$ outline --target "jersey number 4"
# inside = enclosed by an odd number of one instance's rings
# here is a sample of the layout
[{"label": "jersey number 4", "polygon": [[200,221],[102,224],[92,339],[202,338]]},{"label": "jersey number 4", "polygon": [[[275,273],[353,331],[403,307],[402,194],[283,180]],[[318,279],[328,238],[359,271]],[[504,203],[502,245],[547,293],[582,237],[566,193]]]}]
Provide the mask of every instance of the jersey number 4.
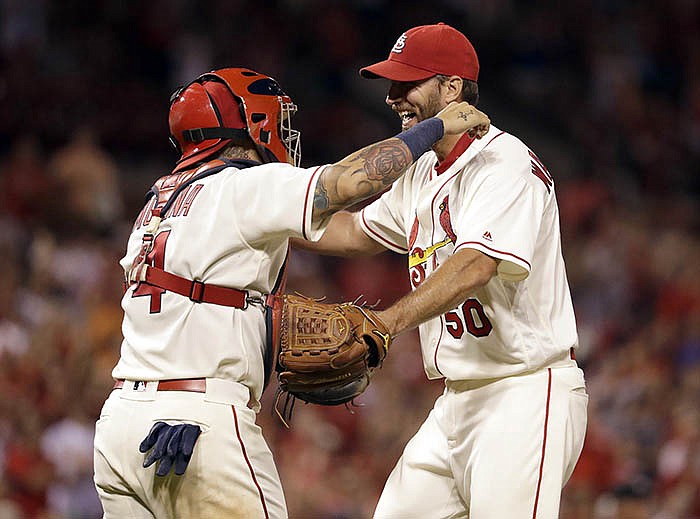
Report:
[{"label": "jersey number 4", "polygon": [[[165,247],[170,231],[164,231],[159,233],[154,237],[153,246],[146,258],[146,264],[164,270]],[[144,283],[140,283],[136,290],[133,292],[132,297],[150,296],[150,314],[161,312],[161,303],[162,295],[167,290]]]},{"label": "jersey number 4", "polygon": [[466,328],[469,333],[476,337],[484,337],[490,334],[493,328],[492,324],[486,315],[480,302],[477,299],[471,298],[465,301],[460,308],[461,314],[456,311],[452,311],[445,313],[445,322],[447,330],[454,338],[459,339],[463,336],[466,323]]}]

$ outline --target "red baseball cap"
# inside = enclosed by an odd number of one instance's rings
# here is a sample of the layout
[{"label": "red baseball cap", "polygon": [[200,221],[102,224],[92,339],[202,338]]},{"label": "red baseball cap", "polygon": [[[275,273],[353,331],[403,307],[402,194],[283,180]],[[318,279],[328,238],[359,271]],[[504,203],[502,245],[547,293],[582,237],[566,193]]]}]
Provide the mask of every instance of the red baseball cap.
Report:
[{"label": "red baseball cap", "polygon": [[408,30],[399,37],[391,50],[388,59],[360,69],[360,76],[370,79],[383,78],[395,81],[418,81],[438,75],[454,75],[477,82],[479,70],[479,62],[474,48],[464,34],[452,27],[443,23],[432,25],[417,26]]}]

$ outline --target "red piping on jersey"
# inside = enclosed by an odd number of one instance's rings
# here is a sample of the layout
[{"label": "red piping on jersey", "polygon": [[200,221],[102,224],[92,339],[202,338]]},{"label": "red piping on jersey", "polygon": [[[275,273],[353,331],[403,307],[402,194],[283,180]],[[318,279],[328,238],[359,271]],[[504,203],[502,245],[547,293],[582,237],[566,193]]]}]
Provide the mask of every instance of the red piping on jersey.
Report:
[{"label": "red piping on jersey", "polygon": [[306,232],[306,217],[308,205],[309,198],[309,194],[314,178],[318,172],[323,166],[319,166],[315,170],[310,179],[308,184],[304,204],[302,226],[302,235],[304,239],[308,240]]},{"label": "red piping on jersey", "polygon": [[536,494],[532,518],[536,519],[537,515],[537,509],[543,474],[547,436],[548,420],[550,405],[552,378],[551,368],[547,369],[548,375],[548,382],[546,404],[542,449],[541,459],[539,469],[539,473]]},{"label": "red piping on jersey", "polygon": [[[436,173],[440,174],[450,167],[462,153],[470,146],[474,139],[465,134],[455,146],[446,159],[435,167]],[[435,214],[434,207],[435,202],[442,189],[461,171],[458,171],[445,180],[445,181],[436,192],[431,203],[431,215],[432,231],[431,235],[432,241],[436,241],[434,236],[435,228],[434,218]],[[435,349],[434,358],[434,364],[436,369],[443,377],[445,376],[441,371],[438,365],[438,353],[441,342],[443,332],[445,328],[444,318],[444,314],[439,317],[441,322],[440,335]],[[493,249],[477,242],[465,242],[455,246],[453,253],[461,246],[470,243],[476,243],[490,250],[514,257],[521,260],[529,266],[529,262],[515,255]],[[500,132],[489,141],[484,147],[488,146],[494,140],[506,132]],[[548,404],[549,402],[549,394],[548,396]]]},{"label": "red piping on jersey", "polygon": [[[435,169],[438,175],[442,173],[450,167],[457,159],[471,144],[475,139],[469,137],[468,134],[464,134],[444,161],[436,166]],[[434,207],[435,202],[443,188],[456,176],[462,171],[457,171],[448,178],[445,181],[436,192],[431,203],[431,221],[432,227],[431,238],[434,243],[435,240],[435,227],[434,218],[435,214]],[[434,357],[434,364],[437,371],[444,377],[438,365],[438,353],[441,343],[442,335],[445,327],[444,314],[440,316],[441,325],[440,334],[435,350]],[[493,249],[477,242],[465,242],[455,246],[453,253],[461,246],[470,243],[476,243],[490,250],[514,257],[524,262],[531,268],[530,263],[523,259],[515,255]],[[488,146],[494,140],[506,132],[500,132],[491,139],[484,147]]]},{"label": "red piping on jersey", "polygon": [[469,136],[468,133],[464,133],[460,138],[453,148],[442,162],[438,162],[435,167],[435,171],[439,175],[445,172],[469,147],[476,139]]},{"label": "red piping on jersey", "polygon": [[441,341],[444,329],[445,329],[444,314],[440,316],[441,325],[440,330],[440,334],[435,348],[434,359],[434,364],[436,369],[441,376],[445,378],[445,376],[440,369],[438,365],[438,351],[441,344]]},{"label": "red piping on jersey", "polygon": [[532,265],[526,260],[514,254],[507,252],[498,250],[487,246],[480,242],[472,241],[466,241],[468,242],[463,242],[459,244],[455,248],[455,252],[460,247],[470,244],[476,244],[481,246],[491,251],[496,253],[501,254],[512,257],[521,261],[527,265],[530,270]]},{"label": "red piping on jersey", "polygon": [[361,212],[361,217],[363,222],[367,228],[368,231],[374,235],[377,239],[398,249],[404,252],[404,253],[408,253],[408,250],[406,248],[392,242],[382,236],[377,232],[370,227],[367,222],[364,215],[364,208]]},{"label": "red piping on jersey", "polygon": [[[490,144],[494,140],[502,135],[506,134],[504,133],[506,132],[502,131],[501,132],[493,137],[489,142],[484,145],[484,148]],[[483,148],[482,149],[483,151]]]},{"label": "red piping on jersey", "polygon": [[[468,137],[468,134],[464,134],[462,138],[458,142],[453,149],[448,155],[445,160],[435,165],[434,168],[438,176],[445,171],[466,151],[474,140],[473,138]],[[506,133],[502,131],[490,140],[484,146],[477,154],[497,138]],[[462,141],[466,136],[468,140],[466,143]],[[432,172],[431,174],[431,181],[432,179]]]},{"label": "red piping on jersey", "polygon": [[[435,166],[435,170],[439,175],[451,166],[471,144],[476,139],[468,137],[468,134],[464,134],[462,138],[458,142],[445,160],[441,163]],[[431,220],[433,230],[431,236],[433,243],[435,239],[434,233],[435,229],[434,218],[434,203],[440,192],[453,178],[461,172],[461,170],[457,171],[447,179],[445,181],[436,192],[432,201],[431,202]],[[501,132],[494,136],[478,153],[479,153],[494,140],[506,132]]]},{"label": "red piping on jersey", "polygon": [[258,490],[260,496],[261,502],[265,516],[264,515],[265,519],[269,519],[269,514],[267,509],[265,500],[263,492],[258,482],[256,477],[251,463],[247,455],[245,447],[242,439],[240,433],[235,406],[231,406],[231,410],[232,409],[237,438],[241,446],[242,453],[247,464],[254,483]]}]

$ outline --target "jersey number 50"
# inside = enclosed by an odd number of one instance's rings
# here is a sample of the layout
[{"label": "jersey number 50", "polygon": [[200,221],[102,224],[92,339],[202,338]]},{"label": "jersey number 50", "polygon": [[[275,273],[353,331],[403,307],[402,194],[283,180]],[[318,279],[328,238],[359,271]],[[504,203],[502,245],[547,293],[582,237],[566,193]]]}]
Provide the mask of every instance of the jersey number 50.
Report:
[{"label": "jersey number 50", "polygon": [[475,337],[484,337],[490,334],[493,328],[492,324],[486,315],[480,302],[477,299],[471,298],[465,301],[461,306],[461,315],[456,311],[450,311],[445,314],[445,323],[447,330],[454,338],[459,339],[463,336],[465,325],[468,332]]}]

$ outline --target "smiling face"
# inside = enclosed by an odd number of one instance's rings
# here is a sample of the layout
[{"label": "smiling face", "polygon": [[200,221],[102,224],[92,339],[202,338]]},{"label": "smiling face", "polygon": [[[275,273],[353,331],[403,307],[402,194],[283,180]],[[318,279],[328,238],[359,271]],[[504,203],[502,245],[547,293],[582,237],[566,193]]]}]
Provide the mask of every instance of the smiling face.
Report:
[{"label": "smiling face", "polygon": [[437,77],[433,77],[425,80],[410,82],[402,82],[392,81],[385,102],[400,116],[402,132],[407,130],[419,122],[434,116],[452,100],[446,84]]}]

